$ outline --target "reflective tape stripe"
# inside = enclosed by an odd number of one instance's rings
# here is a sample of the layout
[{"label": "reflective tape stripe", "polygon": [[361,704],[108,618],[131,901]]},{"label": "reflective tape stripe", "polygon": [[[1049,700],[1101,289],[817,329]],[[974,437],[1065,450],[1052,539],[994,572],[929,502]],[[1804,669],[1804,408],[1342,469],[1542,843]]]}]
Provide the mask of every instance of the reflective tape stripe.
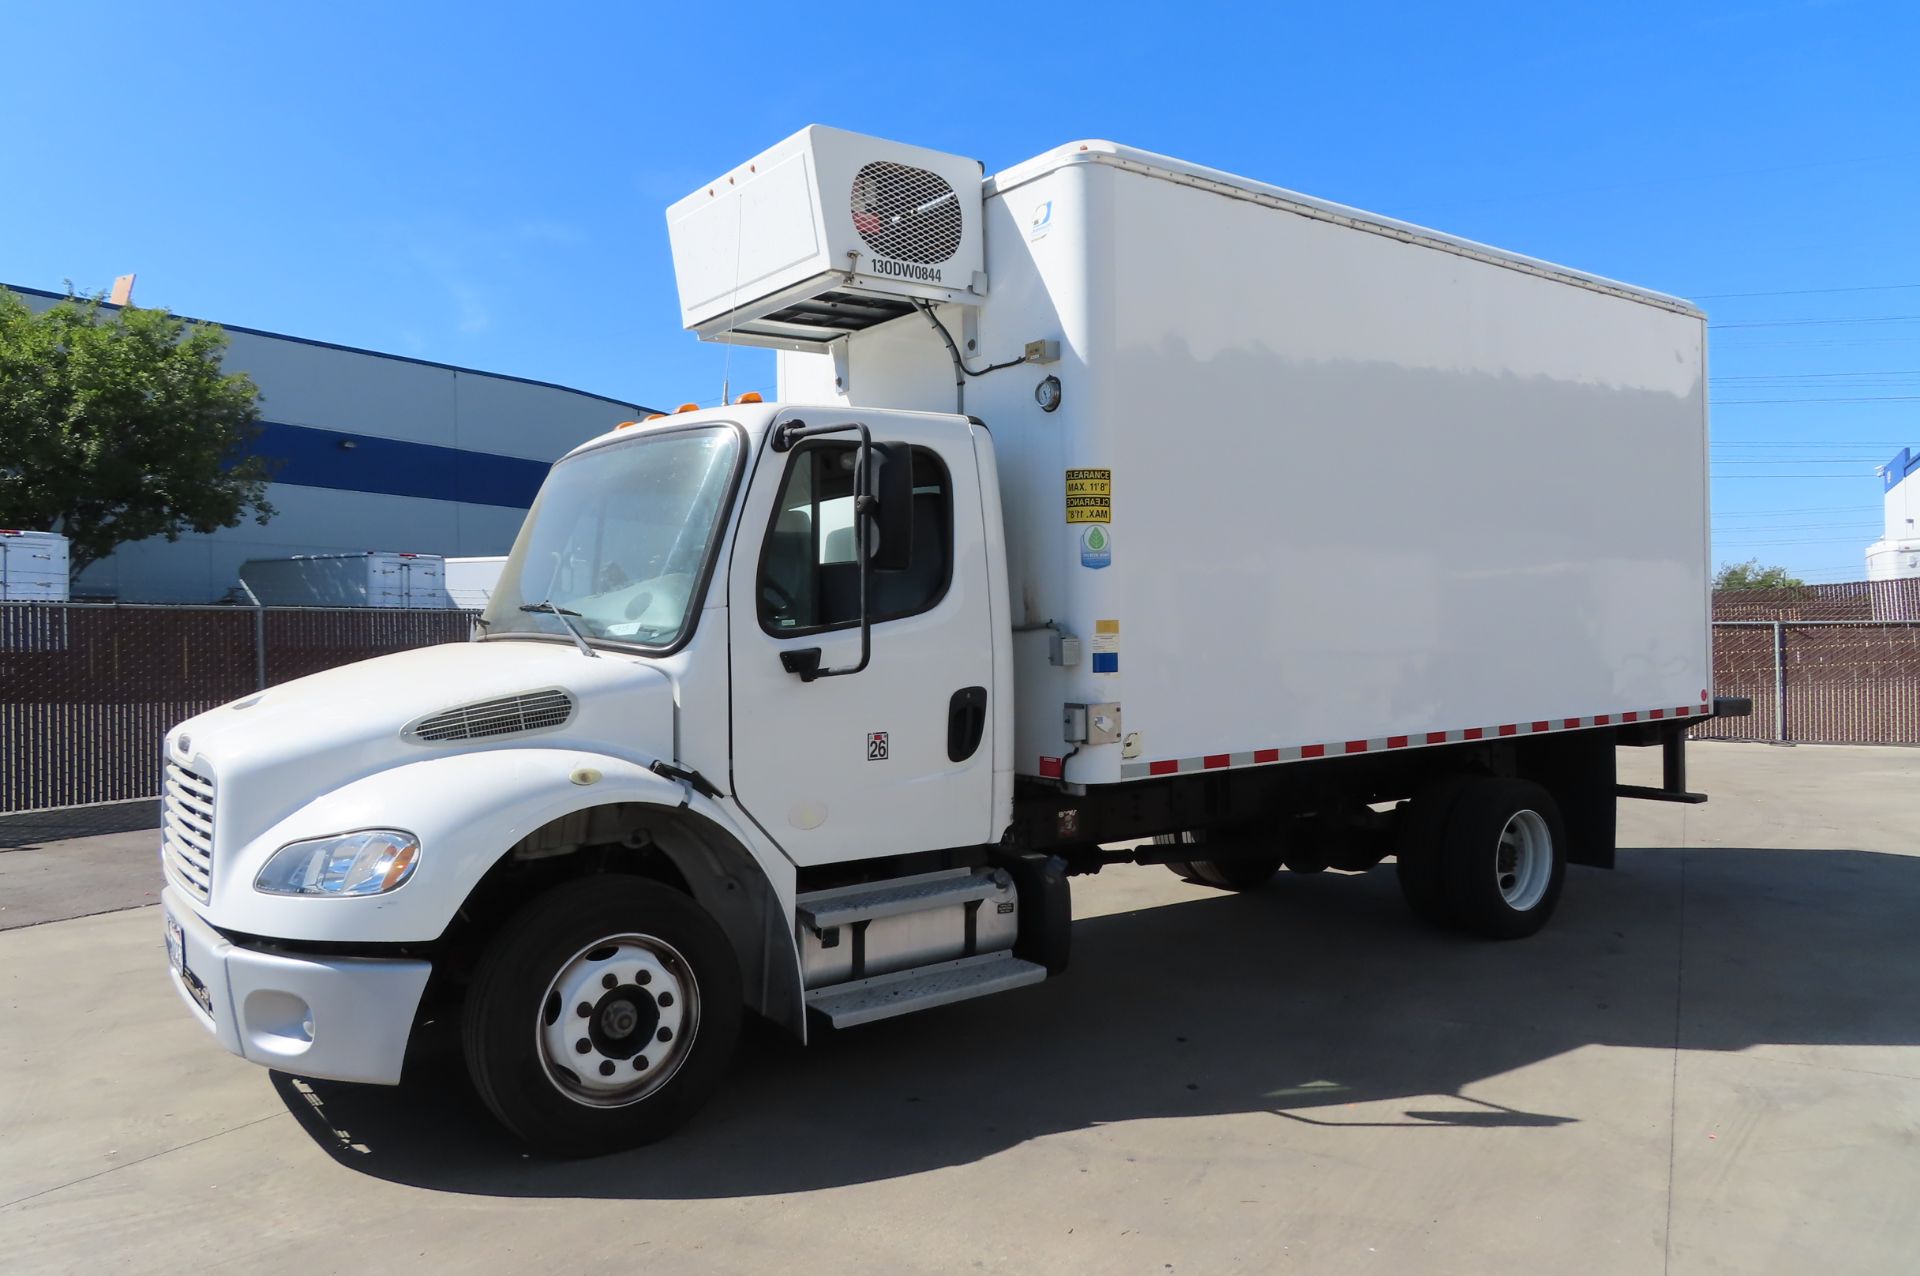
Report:
[{"label": "reflective tape stripe", "polygon": [[1122,762],[1121,779],[1128,779],[1253,766],[1472,741],[1627,724],[1641,721],[1695,716],[1696,708],[1685,705],[1569,718],[1412,733],[1375,738],[1268,748],[1179,759]]}]

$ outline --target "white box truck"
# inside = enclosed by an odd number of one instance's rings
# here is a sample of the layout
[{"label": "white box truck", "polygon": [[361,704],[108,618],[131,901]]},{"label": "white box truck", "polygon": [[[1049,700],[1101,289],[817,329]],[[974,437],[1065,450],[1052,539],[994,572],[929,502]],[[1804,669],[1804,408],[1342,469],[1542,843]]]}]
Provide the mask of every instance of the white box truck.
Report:
[{"label": "white box truck", "polygon": [[[533,1145],[582,1154],[657,1138],[711,1094],[748,1010],[804,1035],[1017,988],[1066,969],[1070,876],[1119,863],[1156,864],[1217,889],[1257,889],[1282,871],[1393,869],[1419,918],[1501,940],[1533,933],[1555,909],[1569,864],[1611,865],[1617,795],[1685,801],[1683,732],[1719,710],[1710,682],[1704,320],[1687,303],[1122,146],[1077,142],[985,180],[972,160],[813,127],[705,184],[668,213],[685,324],[703,337],[779,348],[782,399],[683,412],[608,431],[557,463],[525,521],[474,642],[388,656],[274,687],[168,733],[164,900],[174,978],[195,1016],[231,1050],[272,1067],[350,1081],[396,1083],[420,1007],[458,999],[467,1067],[493,1113]],[[1667,775],[1657,790],[1616,786],[1615,745],[1663,746]]]},{"label": "white box truck", "polygon": [[445,582],[445,561],[441,555],[383,551],[368,551],[247,560],[240,565],[239,575],[244,591],[258,606],[441,608],[451,606]]},{"label": "white box truck", "polygon": [[0,602],[63,602],[69,600],[69,542],[66,536],[54,532],[8,529],[0,529]]}]

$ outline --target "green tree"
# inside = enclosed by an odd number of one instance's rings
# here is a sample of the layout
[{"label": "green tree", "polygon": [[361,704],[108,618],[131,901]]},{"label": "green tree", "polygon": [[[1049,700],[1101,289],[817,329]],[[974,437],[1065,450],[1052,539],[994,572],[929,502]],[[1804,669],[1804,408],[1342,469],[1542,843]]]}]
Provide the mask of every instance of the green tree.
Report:
[{"label": "green tree", "polygon": [[1783,568],[1776,566],[1762,566],[1757,559],[1749,559],[1745,563],[1724,563],[1714,578],[1714,589],[1719,590],[1775,589],[1805,586],[1805,581],[1791,575]]},{"label": "green tree", "polygon": [[162,310],[102,307],[100,297],[70,297],[37,314],[9,291],[0,288],[0,526],[61,532],[68,537],[74,576],[126,542],[234,527],[248,514],[264,524],[275,512],[263,496],[270,469],[246,448],[257,435],[258,389],[248,376],[220,371],[227,338],[218,326],[186,323]]}]

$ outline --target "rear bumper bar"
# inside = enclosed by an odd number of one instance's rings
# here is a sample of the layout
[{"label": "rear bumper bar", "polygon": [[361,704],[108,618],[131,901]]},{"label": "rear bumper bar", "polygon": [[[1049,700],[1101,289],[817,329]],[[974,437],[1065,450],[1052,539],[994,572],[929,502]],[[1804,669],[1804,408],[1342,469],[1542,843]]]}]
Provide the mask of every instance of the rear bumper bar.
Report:
[{"label": "rear bumper bar", "polygon": [[1687,790],[1685,751],[1687,740],[1686,727],[1710,717],[1732,717],[1751,716],[1753,709],[1751,697],[1727,697],[1713,698],[1711,713],[1668,730],[1660,742],[1663,758],[1662,786],[1616,785],[1616,797],[1687,804],[1700,804],[1708,801],[1708,795]]}]

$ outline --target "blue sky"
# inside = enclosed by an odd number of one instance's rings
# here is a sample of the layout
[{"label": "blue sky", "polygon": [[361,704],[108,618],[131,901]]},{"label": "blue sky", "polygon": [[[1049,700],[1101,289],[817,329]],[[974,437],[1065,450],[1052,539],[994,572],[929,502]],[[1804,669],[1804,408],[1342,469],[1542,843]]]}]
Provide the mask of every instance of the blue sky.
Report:
[{"label": "blue sky", "polygon": [[[1383,6],[875,5],[120,5],[79,1],[1,9],[0,282],[97,290],[136,270],[139,302],[202,317],[544,379],[655,404],[718,398],[723,352],[680,331],[661,211],[673,198],[806,123],[822,122],[976,156],[992,171],[1072,137],[1107,136],[1702,301],[1713,321],[1716,558],[1780,561],[1812,579],[1856,579],[1880,518],[1875,465],[1920,436],[1920,6],[1910,3],[1646,3]],[[733,388],[773,390],[769,356],[736,352]]]}]

